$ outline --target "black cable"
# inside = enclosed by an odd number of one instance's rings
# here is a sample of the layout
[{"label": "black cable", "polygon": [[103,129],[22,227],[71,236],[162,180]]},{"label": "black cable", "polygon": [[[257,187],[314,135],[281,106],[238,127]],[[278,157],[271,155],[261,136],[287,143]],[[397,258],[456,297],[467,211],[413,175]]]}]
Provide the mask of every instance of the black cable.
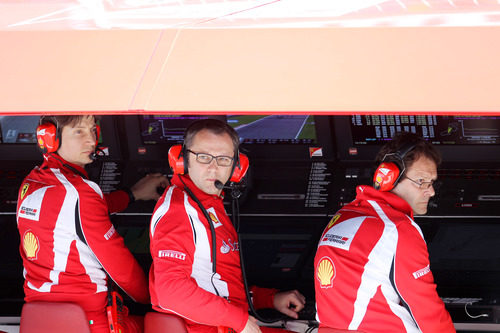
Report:
[{"label": "black cable", "polygon": [[243,255],[242,244],[239,227],[240,229],[239,203],[237,199],[241,194],[238,189],[233,196],[233,190],[231,191],[232,203],[232,210],[233,224],[236,230],[238,239],[239,246],[240,264],[242,275],[243,282],[248,303],[250,311],[254,316],[255,318],[264,323],[272,323],[288,318],[285,314],[279,318],[273,320],[264,318],[258,314],[253,305],[249,290],[246,276]]},{"label": "black cable", "polygon": [[[239,245],[240,265],[242,273],[242,277],[248,304],[251,312],[255,318],[264,323],[273,323],[288,317],[284,315],[280,318],[272,320],[264,318],[258,314],[253,305],[249,290],[245,272],[242,250],[242,244],[239,230],[240,226],[239,209],[239,203],[237,199],[241,195],[241,191],[233,186],[231,189],[232,205],[233,225],[237,233],[238,241]],[[216,272],[216,240],[215,231],[208,213],[201,203],[187,186],[182,179],[182,177],[179,177],[184,186],[186,192],[197,204],[205,216],[210,227],[212,238],[212,268],[213,272],[212,279]],[[218,297],[220,296],[214,285],[213,285]]]},{"label": "black cable", "polygon": [[216,240],[215,229],[213,225],[210,217],[208,213],[204,207],[199,200],[183,181],[181,176],[178,177],[184,185],[184,189],[190,198],[195,201],[207,220],[208,226],[209,224],[212,240],[211,238],[212,258],[212,269],[213,273],[211,279],[212,286],[213,286],[217,296],[221,296],[218,291],[213,282],[213,278],[216,273]]}]

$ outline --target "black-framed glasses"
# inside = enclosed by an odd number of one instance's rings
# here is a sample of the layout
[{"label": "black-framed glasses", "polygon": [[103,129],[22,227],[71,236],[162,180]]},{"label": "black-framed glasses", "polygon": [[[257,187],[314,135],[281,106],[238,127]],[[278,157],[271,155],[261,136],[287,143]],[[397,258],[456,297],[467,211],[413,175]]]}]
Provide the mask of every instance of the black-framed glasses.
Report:
[{"label": "black-framed glasses", "polygon": [[188,152],[194,154],[196,157],[197,162],[204,164],[209,164],[211,163],[213,159],[215,159],[218,166],[227,167],[231,166],[233,162],[233,157],[221,155],[220,156],[216,156],[206,153],[197,153],[187,149]]},{"label": "black-framed glasses", "polygon": [[428,189],[431,187],[436,185],[437,183],[433,180],[430,181],[414,180],[405,175],[404,178],[405,178],[409,180],[419,187],[421,189]]}]

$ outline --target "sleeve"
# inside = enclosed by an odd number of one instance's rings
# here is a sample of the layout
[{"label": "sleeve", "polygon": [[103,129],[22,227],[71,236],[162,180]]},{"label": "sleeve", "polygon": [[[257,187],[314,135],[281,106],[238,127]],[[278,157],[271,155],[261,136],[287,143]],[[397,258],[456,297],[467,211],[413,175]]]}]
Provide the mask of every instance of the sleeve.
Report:
[{"label": "sleeve", "polygon": [[416,323],[422,332],[455,332],[451,318],[437,292],[430,266],[426,244],[420,231],[417,226],[405,223],[399,230],[399,238],[397,248],[395,264],[395,272],[394,276],[396,288],[402,300],[403,304],[410,312]]},{"label": "sleeve", "polygon": [[[153,259],[153,272],[154,278],[150,287],[154,289],[159,307],[166,312],[174,313],[195,322],[212,326],[227,326],[239,331],[243,329],[248,319],[247,310],[230,303],[225,299],[209,292],[199,287],[195,279],[191,277],[195,250],[194,235],[184,204],[184,192],[176,188],[170,188],[162,204],[158,205],[152,219],[151,238],[150,246]],[[155,213],[162,209],[166,211],[159,216]]]},{"label": "sleeve", "polygon": [[124,210],[128,207],[130,199],[129,198],[129,194],[125,191],[121,190],[117,190],[112,192],[108,194],[104,194],[104,197],[107,204],[108,208],[110,214],[120,212]]},{"label": "sleeve", "polygon": [[149,303],[149,295],[148,282],[142,269],[125,245],[122,237],[117,233],[109,219],[108,212],[108,207],[106,202],[96,190],[87,184],[83,184],[78,188],[79,196],[79,215],[81,230],[87,244],[111,279],[126,293],[134,300],[143,303]]},{"label": "sleeve", "polygon": [[276,289],[265,288],[261,288],[256,286],[253,286],[250,288],[253,296],[252,298],[255,309],[274,308],[274,297],[278,290]]}]

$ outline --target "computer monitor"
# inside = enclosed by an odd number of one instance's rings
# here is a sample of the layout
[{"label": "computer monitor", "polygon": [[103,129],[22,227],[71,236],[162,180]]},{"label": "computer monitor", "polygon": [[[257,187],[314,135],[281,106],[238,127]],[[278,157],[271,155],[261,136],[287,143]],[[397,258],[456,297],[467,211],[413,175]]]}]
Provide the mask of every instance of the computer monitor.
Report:
[{"label": "computer monitor", "polygon": [[340,116],[334,117],[338,154],[340,161],[372,161],[383,144],[390,140],[395,133],[403,131],[412,132],[420,135],[438,148],[442,153],[444,162],[456,162],[479,161],[485,162],[500,161],[500,156],[496,152],[500,143],[500,116],[448,116],[426,115],[354,115],[352,116]]},{"label": "computer monitor", "polygon": [[168,150],[173,144],[183,144],[185,129],[193,122],[200,119],[213,118],[225,121],[237,131],[240,137],[241,150],[252,158],[267,158],[291,160],[298,159],[306,160],[311,158],[324,159],[333,159],[331,122],[329,117],[325,116],[299,115],[166,115],[139,115],[137,116],[124,116],[124,125],[127,138],[129,155],[131,160],[143,160],[166,159]]},{"label": "computer monitor", "polygon": [[279,115],[228,115],[227,120],[228,124],[234,127],[239,134],[241,145],[241,150],[246,153],[252,158],[257,159],[271,159],[277,161],[322,161],[334,159],[331,120],[329,116],[299,115]]},{"label": "computer monitor", "polygon": [[310,115],[227,115],[227,123],[233,127],[239,135],[241,143],[246,144],[310,144],[317,143],[317,139],[314,116]]},{"label": "computer monitor", "polygon": [[36,130],[39,120],[39,116],[0,116],[0,160],[41,160],[42,156],[36,145]]},{"label": "computer monitor", "polygon": [[133,116],[124,116],[123,118],[125,133],[128,135],[126,139],[128,148],[127,148],[129,159],[136,161],[160,160],[167,161],[168,151],[171,146],[177,144],[182,144],[184,139],[184,133],[187,127],[193,122],[200,119],[215,118],[225,121],[225,116],[199,115],[135,115]]}]

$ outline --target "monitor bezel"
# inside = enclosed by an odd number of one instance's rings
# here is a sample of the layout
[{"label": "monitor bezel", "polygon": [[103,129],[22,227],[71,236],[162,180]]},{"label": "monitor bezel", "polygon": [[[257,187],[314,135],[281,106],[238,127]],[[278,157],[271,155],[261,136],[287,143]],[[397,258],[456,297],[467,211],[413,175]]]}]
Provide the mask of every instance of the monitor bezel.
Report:
[{"label": "monitor bezel", "polygon": [[[335,158],[334,152],[332,124],[330,116],[321,116],[313,115],[315,118],[315,123],[317,139],[317,143],[246,143],[240,144],[240,152],[247,154],[250,159],[264,159],[283,160],[287,161],[294,160],[330,161]],[[124,130],[127,135],[127,146],[128,159],[138,161],[167,160],[168,156],[168,150],[174,143],[143,144],[140,132],[139,117],[144,115],[127,116],[122,116]],[[310,157],[310,147],[321,147],[323,152],[323,156]],[[202,117],[225,119],[225,116],[215,115],[198,115]]]},{"label": "monitor bezel", "polygon": [[[384,144],[365,144],[367,145],[354,144],[351,129],[351,116],[333,116],[334,122],[335,140],[337,148],[337,157],[340,162],[348,163],[349,162],[373,162],[378,152]],[[498,154],[500,146],[496,144],[486,145],[488,144],[454,145],[441,145],[435,144],[434,146],[441,152],[442,156],[443,164],[458,162],[466,163],[471,161],[480,162],[500,162],[500,154]],[[355,149],[357,153],[356,155],[349,153]],[[443,117],[438,115],[435,117]]]}]

